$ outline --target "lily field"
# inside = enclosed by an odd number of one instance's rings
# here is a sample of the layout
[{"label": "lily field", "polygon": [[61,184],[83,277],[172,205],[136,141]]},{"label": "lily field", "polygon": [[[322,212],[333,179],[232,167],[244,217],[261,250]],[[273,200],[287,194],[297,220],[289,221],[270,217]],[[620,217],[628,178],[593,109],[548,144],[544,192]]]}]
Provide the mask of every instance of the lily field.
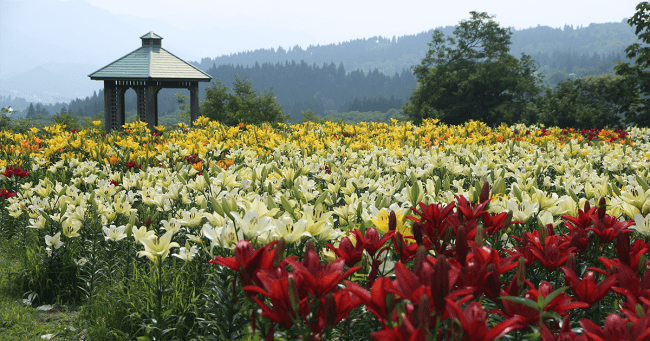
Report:
[{"label": "lily field", "polygon": [[101,128],[70,132],[57,125],[18,134],[0,130],[0,246],[16,266],[4,280],[28,307],[77,306],[75,320],[35,339],[72,340],[487,340],[646,340],[650,338],[650,216],[650,129],[631,127],[626,130],[578,130],[519,125],[492,127],[474,121],[451,127],[430,119],[419,126],[393,120],[388,123],[318,123],[224,126],[201,116],[192,126],[158,127],[152,133],[142,121],[126,124],[123,130],[104,134]]}]

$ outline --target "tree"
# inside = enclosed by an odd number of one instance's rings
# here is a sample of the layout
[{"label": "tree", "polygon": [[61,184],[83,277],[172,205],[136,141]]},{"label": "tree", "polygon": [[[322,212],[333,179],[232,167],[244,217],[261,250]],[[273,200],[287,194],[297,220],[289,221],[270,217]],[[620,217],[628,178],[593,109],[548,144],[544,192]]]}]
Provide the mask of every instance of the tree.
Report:
[{"label": "tree", "polygon": [[52,124],[57,124],[64,125],[66,130],[80,130],[81,128],[79,122],[79,117],[73,113],[62,108],[60,112],[55,114],[52,118]]},{"label": "tree", "polygon": [[626,114],[626,123],[635,124],[641,126],[650,126],[650,46],[646,45],[650,43],[650,2],[640,2],[636,7],[636,13],[627,21],[630,26],[636,26],[635,34],[646,46],[642,46],[638,43],[634,43],[625,49],[627,58],[632,59],[636,58],[633,65],[627,63],[619,62],[615,69],[617,75],[624,76],[628,84],[633,88],[627,95],[628,103],[625,108]]},{"label": "tree", "polygon": [[510,29],[502,28],[485,12],[479,13],[472,11],[470,20],[462,20],[454,32],[454,36],[445,38],[444,34],[438,30],[434,31],[433,39],[429,46],[429,50],[420,64],[413,67],[414,74],[418,81],[418,85],[413,91],[408,103],[403,108],[405,114],[417,123],[426,118],[437,118],[448,124],[459,124],[468,120],[480,120],[490,124],[504,122],[509,123],[534,119],[525,117],[528,110],[529,102],[537,97],[540,91],[541,80],[534,74],[536,70],[534,62],[531,57],[523,54],[520,60],[508,54],[511,34]]},{"label": "tree", "polygon": [[592,76],[581,78],[569,79],[560,82],[555,88],[546,90],[546,94],[542,100],[541,111],[539,122],[549,126],[570,127],[584,129],[595,128],[622,128],[623,109],[625,104],[625,95],[630,89],[622,76],[610,75]]},{"label": "tree", "polygon": [[26,117],[26,118],[30,119],[36,116],[36,111],[33,104],[34,103],[30,103]]},{"label": "tree", "polygon": [[201,114],[215,120],[227,125],[235,125],[240,123],[257,124],[264,122],[268,122],[273,123],[286,121],[287,117],[282,113],[282,106],[278,105],[273,93],[272,89],[261,94],[252,89],[251,82],[236,76],[232,91],[218,80],[213,83],[213,86],[206,89],[206,100],[201,103]]}]

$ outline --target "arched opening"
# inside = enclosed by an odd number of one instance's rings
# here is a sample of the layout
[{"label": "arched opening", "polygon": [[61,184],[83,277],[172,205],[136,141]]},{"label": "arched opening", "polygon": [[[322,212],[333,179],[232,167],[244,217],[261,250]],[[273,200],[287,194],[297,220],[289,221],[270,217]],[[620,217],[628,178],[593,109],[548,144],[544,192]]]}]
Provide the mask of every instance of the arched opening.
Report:
[{"label": "arched opening", "polygon": [[124,102],[125,100],[125,122],[132,122],[136,120],[137,116],[137,95],[135,89],[129,88],[125,93]]},{"label": "arched opening", "polygon": [[158,124],[166,126],[177,126],[178,123],[184,123],[190,126],[190,92],[188,89],[180,88],[167,88],[160,90],[158,97]]}]

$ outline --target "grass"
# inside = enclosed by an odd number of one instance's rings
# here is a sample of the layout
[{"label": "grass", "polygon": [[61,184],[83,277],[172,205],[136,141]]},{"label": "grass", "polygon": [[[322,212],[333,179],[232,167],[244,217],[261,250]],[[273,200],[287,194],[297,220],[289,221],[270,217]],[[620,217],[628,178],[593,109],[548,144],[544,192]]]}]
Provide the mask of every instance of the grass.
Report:
[{"label": "grass", "polygon": [[0,270],[0,340],[39,340],[48,339],[45,335],[52,335],[51,340],[65,340],[74,334],[79,334],[72,326],[79,312],[79,308],[53,304],[52,309],[45,311],[38,310],[34,307],[28,306],[23,303],[23,294],[14,279],[21,269],[20,261],[12,256],[11,247],[4,242],[0,247]]}]

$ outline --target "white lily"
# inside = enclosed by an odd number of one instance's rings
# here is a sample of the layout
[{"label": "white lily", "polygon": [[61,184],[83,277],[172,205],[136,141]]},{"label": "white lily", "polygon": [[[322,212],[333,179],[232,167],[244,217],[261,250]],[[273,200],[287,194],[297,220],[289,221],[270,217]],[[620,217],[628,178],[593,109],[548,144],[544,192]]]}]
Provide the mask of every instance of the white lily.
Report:
[{"label": "white lily", "polygon": [[64,244],[60,239],[60,237],[61,233],[59,232],[53,236],[46,235],[45,238],[45,242],[47,246],[50,246],[55,248],[56,250]]}]

